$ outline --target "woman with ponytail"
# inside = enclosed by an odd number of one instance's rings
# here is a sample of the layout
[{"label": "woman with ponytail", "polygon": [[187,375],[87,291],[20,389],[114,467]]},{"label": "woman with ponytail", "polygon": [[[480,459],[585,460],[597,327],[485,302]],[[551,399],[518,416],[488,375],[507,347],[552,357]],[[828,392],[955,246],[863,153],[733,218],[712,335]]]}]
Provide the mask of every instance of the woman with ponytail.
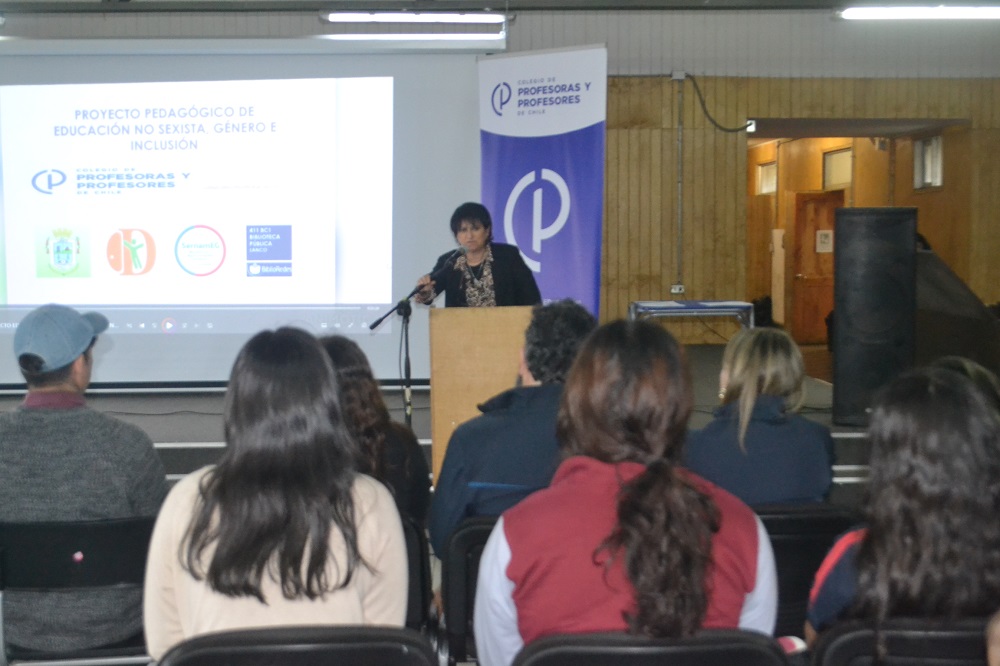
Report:
[{"label": "woman with ponytail", "polygon": [[557,422],[557,434],[565,457],[549,487],[532,495],[501,516],[481,559],[474,615],[478,657],[482,666],[506,666],[522,646],[546,635],[624,630],[641,636],[687,637],[702,627],[749,629],[771,634],[776,616],[776,576],[769,541],[761,522],[740,500],[679,466],[692,399],[689,373],[677,342],[663,329],[651,323],[617,321],[599,328],[584,345],[569,374]]}]

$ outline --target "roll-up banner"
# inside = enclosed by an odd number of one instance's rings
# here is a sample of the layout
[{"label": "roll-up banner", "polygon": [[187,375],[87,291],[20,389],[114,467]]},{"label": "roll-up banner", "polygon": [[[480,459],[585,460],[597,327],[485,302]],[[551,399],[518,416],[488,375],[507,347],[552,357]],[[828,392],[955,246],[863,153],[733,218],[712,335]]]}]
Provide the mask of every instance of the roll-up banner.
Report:
[{"label": "roll-up banner", "polygon": [[525,261],[534,272],[544,301],[574,298],[594,313],[598,314],[603,208],[607,91],[607,49],[603,45],[479,58],[480,112],[482,163],[482,201],[492,214],[495,240],[518,246]]}]

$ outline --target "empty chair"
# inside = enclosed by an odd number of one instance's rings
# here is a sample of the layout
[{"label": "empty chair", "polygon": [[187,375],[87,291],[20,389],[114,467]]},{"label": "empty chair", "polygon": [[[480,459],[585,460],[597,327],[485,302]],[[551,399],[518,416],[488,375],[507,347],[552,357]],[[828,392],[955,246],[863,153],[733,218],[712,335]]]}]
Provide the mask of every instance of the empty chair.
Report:
[{"label": "empty chair", "polygon": [[[51,591],[142,584],[154,517],[78,522],[0,523],[0,628],[3,624],[4,593],[11,590]],[[0,665],[5,666],[10,661],[63,661],[98,660],[102,663],[146,663],[150,660],[143,645],[97,648],[68,652],[46,652],[16,648],[8,645],[0,629]]]},{"label": "empty chair", "polygon": [[514,666],[605,666],[609,664],[621,666],[722,666],[730,664],[740,666],[787,666],[787,660],[784,653],[774,640],[761,634],[736,630],[705,630],[692,637],[680,639],[654,639],[618,633],[606,633],[550,636],[533,642],[522,649],[513,662]]},{"label": "empty chair", "polygon": [[200,635],[178,644],[168,651],[159,662],[160,666],[302,666],[437,666],[437,658],[429,643],[418,633],[408,629],[378,626],[341,625],[337,626],[312,626],[251,629]]},{"label": "empty chair", "polygon": [[768,532],[775,560],[778,579],[778,613],[774,636],[792,635],[802,637],[806,618],[809,594],[816,572],[837,537],[858,524],[861,519],[859,513],[850,509],[827,504],[773,504],[753,507]]},{"label": "empty chair", "polygon": [[885,621],[878,629],[872,620],[857,620],[838,622],[820,636],[814,647],[813,666],[868,666],[876,661],[875,654],[879,655],[879,662],[896,666],[984,666],[986,662],[986,650],[984,638],[986,619],[964,619],[952,621],[919,618],[894,618]]},{"label": "empty chair", "polygon": [[464,520],[449,539],[442,565],[442,600],[444,611],[449,659],[450,664],[468,660],[470,653],[474,655],[473,613],[479,564],[483,549],[497,521],[497,517],[475,517]]}]

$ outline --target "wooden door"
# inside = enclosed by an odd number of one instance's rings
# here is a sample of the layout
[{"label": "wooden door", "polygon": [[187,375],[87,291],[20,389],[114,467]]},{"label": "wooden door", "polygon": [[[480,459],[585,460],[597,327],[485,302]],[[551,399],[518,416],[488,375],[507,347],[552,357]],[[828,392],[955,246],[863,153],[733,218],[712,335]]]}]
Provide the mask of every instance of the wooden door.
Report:
[{"label": "wooden door", "polygon": [[844,191],[809,193],[795,193],[794,239],[791,253],[792,291],[790,321],[790,333],[799,344],[818,344],[827,342],[826,316],[833,309],[834,297],[834,267],[832,234],[834,228],[835,210],[844,206]]}]

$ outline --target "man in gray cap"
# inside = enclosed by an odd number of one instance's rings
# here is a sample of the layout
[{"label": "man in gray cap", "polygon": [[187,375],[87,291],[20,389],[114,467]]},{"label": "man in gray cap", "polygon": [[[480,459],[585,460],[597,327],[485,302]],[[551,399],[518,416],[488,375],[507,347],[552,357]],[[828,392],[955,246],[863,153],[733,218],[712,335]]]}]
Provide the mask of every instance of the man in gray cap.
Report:
[{"label": "man in gray cap", "polygon": [[[16,411],[0,414],[0,522],[82,521],[156,515],[167,490],[164,470],[150,439],[141,429],[86,407],[83,395],[90,382],[93,363],[92,348],[98,335],[108,328],[108,319],[97,313],[82,314],[67,306],[51,304],[36,308],[22,320],[14,336],[14,352],[29,389],[24,401]],[[42,650],[71,650],[141,641],[142,627],[141,588],[118,587],[54,593],[22,591],[4,593],[4,629],[6,642],[22,648]]]}]

